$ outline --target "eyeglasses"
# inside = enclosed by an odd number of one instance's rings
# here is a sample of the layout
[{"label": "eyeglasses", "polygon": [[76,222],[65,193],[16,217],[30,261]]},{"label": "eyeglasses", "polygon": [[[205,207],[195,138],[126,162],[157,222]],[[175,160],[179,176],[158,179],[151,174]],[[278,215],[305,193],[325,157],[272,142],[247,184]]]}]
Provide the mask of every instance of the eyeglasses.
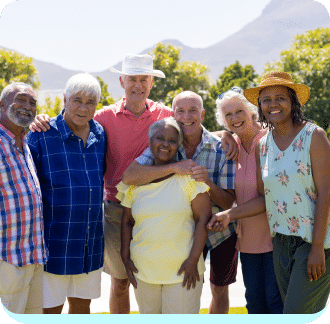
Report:
[{"label": "eyeglasses", "polygon": [[239,87],[235,86],[234,87],[224,92],[219,95],[218,96],[219,99],[222,99],[225,95],[227,92],[232,91],[239,93],[243,93],[243,89]]}]

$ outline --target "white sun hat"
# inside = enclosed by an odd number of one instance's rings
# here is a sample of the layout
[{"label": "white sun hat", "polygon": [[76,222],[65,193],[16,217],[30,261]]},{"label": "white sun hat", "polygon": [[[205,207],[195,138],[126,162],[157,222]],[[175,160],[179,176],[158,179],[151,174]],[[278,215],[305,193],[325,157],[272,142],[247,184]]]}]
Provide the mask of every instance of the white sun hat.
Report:
[{"label": "white sun hat", "polygon": [[115,73],[119,73],[123,75],[149,75],[158,77],[163,78],[165,78],[165,74],[162,71],[158,70],[153,70],[153,59],[149,54],[141,55],[127,54],[124,58],[122,65],[122,71],[118,71],[118,70],[112,67],[110,67],[110,71]]}]

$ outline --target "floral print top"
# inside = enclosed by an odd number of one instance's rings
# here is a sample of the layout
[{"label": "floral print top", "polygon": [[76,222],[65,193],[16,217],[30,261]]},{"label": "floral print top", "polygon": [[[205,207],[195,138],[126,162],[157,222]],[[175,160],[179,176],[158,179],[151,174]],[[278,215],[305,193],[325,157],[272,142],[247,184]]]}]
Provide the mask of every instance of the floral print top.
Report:
[{"label": "floral print top", "polygon": [[[272,131],[265,135],[260,141],[260,158],[262,178],[264,183],[264,188],[266,203],[266,213],[268,218],[272,236],[275,236],[276,232],[286,235],[291,235],[298,236],[307,242],[312,243],[312,239],[314,220],[314,214],[317,198],[317,193],[313,179],[312,174],[310,151],[311,140],[313,131],[318,127],[314,124],[308,122],[304,127],[297,135],[291,144],[285,151],[281,151],[277,146],[273,138]],[[330,248],[330,226],[329,226],[324,245],[324,248]]]}]

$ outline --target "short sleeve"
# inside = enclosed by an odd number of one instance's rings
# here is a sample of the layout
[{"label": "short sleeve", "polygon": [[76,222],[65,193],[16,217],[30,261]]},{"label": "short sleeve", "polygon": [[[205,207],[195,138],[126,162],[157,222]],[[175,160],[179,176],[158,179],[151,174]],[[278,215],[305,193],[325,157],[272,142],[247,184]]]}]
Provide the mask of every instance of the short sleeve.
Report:
[{"label": "short sleeve", "polygon": [[140,165],[153,165],[154,161],[154,157],[152,152],[151,151],[149,147],[139,156],[139,157],[135,159]]},{"label": "short sleeve", "polygon": [[133,192],[132,192],[135,186],[136,185],[130,185],[130,186],[125,184],[121,181],[116,187],[118,191],[116,198],[121,201],[121,205],[125,207],[131,208],[133,203]]},{"label": "short sleeve", "polygon": [[191,201],[200,193],[208,192],[210,187],[203,182],[197,182],[189,176],[186,176],[184,187],[184,189],[188,196],[189,200],[190,201]]}]

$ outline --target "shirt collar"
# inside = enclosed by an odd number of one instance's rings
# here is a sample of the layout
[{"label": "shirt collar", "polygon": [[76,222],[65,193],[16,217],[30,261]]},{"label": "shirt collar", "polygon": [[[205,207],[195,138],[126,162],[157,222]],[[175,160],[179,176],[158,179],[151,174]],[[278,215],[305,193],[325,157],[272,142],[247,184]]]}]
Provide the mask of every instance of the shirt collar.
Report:
[{"label": "shirt collar", "polygon": [[[60,114],[59,113],[57,117],[55,117],[54,121],[56,125],[58,130],[62,135],[63,140],[65,140],[70,136],[73,134],[73,133],[66,123],[63,116],[65,109],[64,107]],[[90,133],[94,133],[97,137],[100,137],[101,133],[97,126],[96,127],[96,123],[92,118],[89,122],[90,126]]]},{"label": "shirt collar", "polygon": [[[126,98],[122,98],[120,101],[115,104],[115,112],[116,114],[121,113],[131,114],[133,115],[130,111],[126,110],[125,107]],[[151,112],[154,108],[151,107],[151,105],[152,101],[147,99],[145,103],[146,108],[142,115],[145,114],[150,114],[150,110]]]},{"label": "shirt collar", "polygon": [[[10,142],[15,139],[15,135],[11,132],[5,127],[1,124],[0,125],[0,132],[1,136],[5,137],[9,142]],[[24,128],[22,132],[21,139],[23,139],[24,141],[26,134],[25,129]]]}]

